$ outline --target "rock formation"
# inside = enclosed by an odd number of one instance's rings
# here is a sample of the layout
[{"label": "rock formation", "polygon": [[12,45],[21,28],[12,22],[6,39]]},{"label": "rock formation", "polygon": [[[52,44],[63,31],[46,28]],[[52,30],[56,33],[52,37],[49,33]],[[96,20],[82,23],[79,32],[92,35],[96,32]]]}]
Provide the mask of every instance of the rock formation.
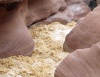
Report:
[{"label": "rock formation", "polygon": [[93,10],[93,11],[89,13],[83,18],[79,20],[76,26],[66,37],[64,45],[64,50],[66,50],[70,52],[73,52],[71,53],[60,63],[55,72],[55,77],[100,77],[100,61],[99,63],[100,57],[100,29],[99,31],[100,23],[99,21],[100,17],[100,4],[98,7]]},{"label": "rock formation", "polygon": [[70,52],[72,52],[77,49],[89,48],[90,47],[94,44],[98,43],[100,40],[100,29],[99,31],[100,24],[99,20],[100,18],[100,14],[98,13],[100,13],[99,9],[100,11],[100,6],[99,6],[93,10],[93,12],[88,13],[88,15],[79,21],[74,29],[67,35],[63,46],[64,50],[66,50]]},{"label": "rock formation", "polygon": [[14,11],[12,15],[12,13],[8,13],[10,14],[0,22],[0,58],[3,58],[11,56],[15,56],[19,55],[30,56],[32,53],[34,46],[34,42],[29,31],[28,30],[24,22],[21,18],[20,16],[22,16],[16,12],[18,11]]},{"label": "rock formation", "polygon": [[50,17],[48,18],[47,18],[46,22],[59,21],[63,23],[69,22],[75,20],[76,20],[76,21],[85,16],[91,11],[89,7],[88,6],[88,2],[89,4],[90,0],[84,1],[86,0],[65,0],[66,4],[66,8],[64,8],[64,7],[59,10],[60,11]]},{"label": "rock formation", "polygon": [[91,48],[79,49],[78,49],[72,53],[67,56],[57,68],[55,72],[55,77],[100,77],[100,42],[96,44],[94,44]]},{"label": "rock formation", "polygon": [[58,13],[57,12],[60,8],[66,6],[62,3],[64,3],[64,0],[61,0],[59,3],[59,0],[35,0],[37,1],[33,0],[26,0],[19,2],[15,2],[17,1],[15,0],[14,4],[13,2],[12,4],[13,1],[9,0],[7,1],[0,2],[1,3],[0,6],[1,6],[0,9],[0,38],[1,36],[0,41],[0,58],[5,58],[5,57],[21,55],[27,56],[31,55],[34,47],[34,41],[33,41],[30,33],[27,28],[27,26],[28,26],[37,21],[39,21],[46,18],[52,14]]},{"label": "rock formation", "polygon": [[85,16],[90,10],[88,6],[82,1],[80,2],[76,2],[81,0],[67,0],[69,1],[61,0],[3,0],[1,1],[0,2],[0,57],[3,58],[11,56],[20,55],[27,55],[25,56],[31,55],[32,51],[34,47],[34,43],[31,37],[31,35],[27,28],[27,26],[31,25],[33,23],[43,20],[47,18],[49,18],[46,21],[49,19],[53,22],[55,19],[56,16],[57,21],[61,20],[61,22],[65,22],[73,20],[78,20],[80,18]]}]

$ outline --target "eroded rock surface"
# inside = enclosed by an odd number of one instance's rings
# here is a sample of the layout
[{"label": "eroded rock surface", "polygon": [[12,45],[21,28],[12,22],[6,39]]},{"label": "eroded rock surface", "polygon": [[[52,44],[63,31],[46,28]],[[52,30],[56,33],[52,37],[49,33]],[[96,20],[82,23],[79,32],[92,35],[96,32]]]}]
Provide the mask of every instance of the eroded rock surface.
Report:
[{"label": "eroded rock surface", "polygon": [[[8,0],[4,1],[0,1],[0,38],[0,51],[1,58],[17,55],[31,55],[32,51],[34,47],[34,43],[31,37],[31,35],[28,31],[27,26],[31,25],[33,23],[43,20],[47,18],[50,19],[51,22],[55,20],[56,17],[57,21],[66,22],[73,20],[77,20],[86,15],[90,10],[89,8],[83,1],[79,2],[71,0],[66,1],[64,0],[22,0]],[[51,17],[50,16],[52,17],[50,18],[47,17]],[[78,8],[73,8],[76,7]],[[55,15],[53,16],[50,15]]]},{"label": "eroded rock surface", "polygon": [[99,20],[100,18],[100,14],[98,13],[100,13],[99,9],[100,11],[100,6],[99,6],[96,8],[85,17],[79,21],[74,29],[67,35],[63,46],[64,50],[66,50],[70,52],[72,52],[77,49],[81,49],[90,47],[94,44],[98,43],[100,40],[100,29],[99,31],[100,24]]},{"label": "eroded rock surface", "polygon": [[28,30],[24,22],[21,18],[20,16],[22,16],[16,12],[18,11],[14,11],[13,13],[9,13],[9,15],[0,22],[0,58],[5,58],[11,56],[16,56],[20,55],[29,56],[31,55],[34,47],[34,42],[29,31]]},{"label": "eroded rock surface", "polygon": [[[33,23],[36,22],[41,21],[39,20],[43,20],[47,18],[48,19],[44,22],[48,22],[57,21],[66,22],[74,20],[78,20],[79,18],[84,17],[88,12],[89,14],[90,10],[88,6],[88,4],[90,1],[91,0],[86,1],[82,0],[47,0],[49,1],[45,0],[23,0],[25,1],[20,0],[18,1],[19,0],[15,1],[17,0],[12,1],[14,0],[10,1],[12,0],[9,0],[5,1],[0,1],[2,2],[1,6],[3,6],[3,10],[2,10],[3,12],[5,7],[6,10],[10,10],[8,9],[12,10],[10,9],[11,7],[13,11],[14,8],[15,10],[17,6],[25,8],[24,9],[24,13],[26,13],[25,16],[25,18],[24,18],[26,22],[25,22],[27,26],[28,26]],[[18,3],[16,4],[15,4],[16,2]],[[23,2],[22,3],[22,4],[19,3]],[[13,1],[14,3],[12,3]],[[51,18],[48,18],[49,17]]]},{"label": "eroded rock surface", "polygon": [[67,56],[58,67],[55,72],[55,77],[100,77],[100,42],[98,43],[93,45],[91,48],[79,49],[72,53]]},{"label": "eroded rock surface", "polygon": [[48,18],[47,18],[46,22],[59,21],[63,23],[69,22],[75,20],[76,20],[76,21],[85,16],[91,11],[89,7],[88,8],[88,3],[90,2],[85,3],[84,1],[80,0],[65,0],[66,4],[66,8],[62,8],[62,9],[58,11],[60,12],[58,12],[52,16]]}]

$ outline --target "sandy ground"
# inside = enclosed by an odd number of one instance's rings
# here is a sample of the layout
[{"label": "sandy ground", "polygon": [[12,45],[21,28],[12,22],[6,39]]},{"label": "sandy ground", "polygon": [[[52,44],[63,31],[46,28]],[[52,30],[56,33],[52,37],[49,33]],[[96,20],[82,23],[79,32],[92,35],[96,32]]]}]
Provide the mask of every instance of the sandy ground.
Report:
[{"label": "sandy ground", "polygon": [[26,55],[26,57],[22,56],[17,57],[13,56],[5,59],[1,59],[0,62],[0,77],[54,77],[54,73],[56,68],[61,61],[66,57],[68,53],[63,51],[63,43],[65,39],[65,37],[72,29],[76,23],[74,22],[69,23],[65,25],[61,24],[57,22],[54,22],[48,25],[44,25],[32,26],[30,30],[32,34],[33,40],[35,40],[35,48],[31,57],[27,57]]}]

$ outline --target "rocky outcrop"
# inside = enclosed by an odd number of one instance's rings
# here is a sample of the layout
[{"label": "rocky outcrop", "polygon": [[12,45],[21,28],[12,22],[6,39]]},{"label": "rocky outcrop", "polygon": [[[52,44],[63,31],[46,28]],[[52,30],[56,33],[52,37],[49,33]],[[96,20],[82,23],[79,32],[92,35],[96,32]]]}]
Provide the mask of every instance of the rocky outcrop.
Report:
[{"label": "rocky outcrop", "polygon": [[91,48],[79,49],[72,53],[67,56],[57,68],[55,72],[55,77],[100,77],[100,42],[98,43],[93,45]]},{"label": "rocky outcrop", "polygon": [[100,29],[99,31],[100,23],[99,22],[100,16],[99,12],[100,13],[99,9],[100,11],[100,6],[99,6],[92,11],[94,12],[90,12],[86,17],[79,21],[74,29],[67,35],[63,46],[64,50],[67,50],[68,52],[72,52],[77,49],[81,49],[90,47],[94,44],[98,43],[100,40]]}]

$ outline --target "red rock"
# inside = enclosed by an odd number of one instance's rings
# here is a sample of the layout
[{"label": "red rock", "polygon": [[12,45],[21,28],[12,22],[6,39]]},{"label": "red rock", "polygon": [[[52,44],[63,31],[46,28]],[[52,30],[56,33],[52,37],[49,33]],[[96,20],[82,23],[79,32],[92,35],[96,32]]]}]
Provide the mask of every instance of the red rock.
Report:
[{"label": "red rock", "polygon": [[25,20],[24,15],[25,17],[24,9],[20,7],[20,8],[15,9],[12,11],[6,14],[6,16],[2,18],[2,20],[0,22],[0,58],[4,58],[12,56],[16,56],[20,55],[27,56],[31,56],[34,48],[34,42],[31,35],[26,26],[26,24],[24,20]]},{"label": "red rock", "polygon": [[91,48],[79,49],[78,49],[74,52],[68,55],[60,64],[57,68],[55,72],[55,77],[100,77],[100,42],[96,44],[94,44]]},{"label": "red rock", "polygon": [[100,6],[98,6],[98,7],[94,9],[95,10],[91,12],[85,17],[83,18],[85,19],[83,19],[77,23],[76,27],[67,35],[63,46],[64,50],[67,50],[68,52],[72,52],[77,49],[89,48],[90,47],[94,44],[98,43],[100,40],[100,29],[99,31],[100,24],[99,20],[100,18],[100,14],[98,13],[100,13],[99,9],[100,11]]},{"label": "red rock", "polygon": [[[59,21],[59,22],[66,23],[70,21],[76,20],[76,21],[85,16],[91,11],[87,4],[85,3],[81,0],[65,0],[67,5],[66,4],[66,8],[61,8],[63,9],[59,10],[59,12],[55,14],[54,15],[49,17],[50,18],[46,18],[48,19],[44,21],[46,22]],[[87,1],[87,3],[88,3],[88,2]]]}]

